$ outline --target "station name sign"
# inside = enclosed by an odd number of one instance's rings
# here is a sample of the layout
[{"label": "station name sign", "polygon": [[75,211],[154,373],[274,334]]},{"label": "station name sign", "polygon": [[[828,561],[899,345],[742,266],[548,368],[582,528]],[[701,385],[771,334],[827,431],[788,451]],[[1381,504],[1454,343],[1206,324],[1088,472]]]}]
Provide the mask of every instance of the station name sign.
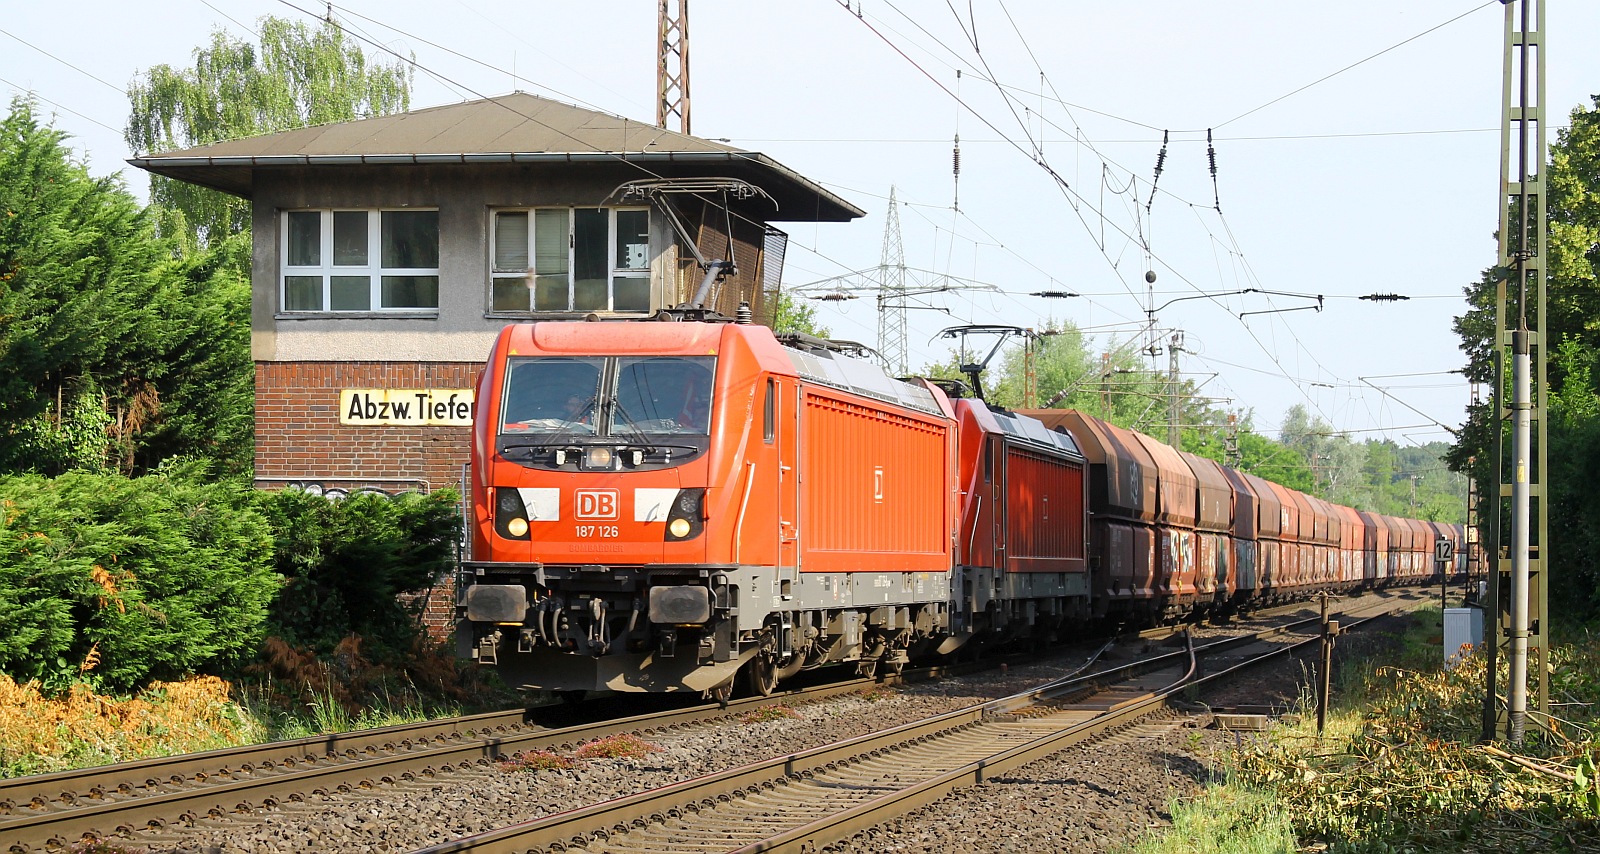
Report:
[{"label": "station name sign", "polygon": [[453,389],[345,389],[340,392],[340,424],[363,426],[471,426],[473,390]]}]

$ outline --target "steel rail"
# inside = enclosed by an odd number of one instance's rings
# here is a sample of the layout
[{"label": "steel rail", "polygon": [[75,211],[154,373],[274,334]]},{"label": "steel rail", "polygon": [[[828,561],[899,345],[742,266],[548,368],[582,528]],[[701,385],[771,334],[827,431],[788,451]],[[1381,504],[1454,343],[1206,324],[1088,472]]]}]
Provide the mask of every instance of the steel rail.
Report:
[{"label": "steel rail", "polygon": [[[723,718],[764,707],[786,703],[811,702],[884,684],[867,678],[735,700],[724,706],[712,703],[672,712],[638,715],[555,729],[483,727],[472,735],[451,739],[415,738],[395,742],[395,734],[426,732],[430,724],[409,725],[268,744],[8,780],[11,793],[27,793],[6,815],[0,815],[0,844],[15,852],[65,847],[80,840],[109,838],[116,831],[137,829],[299,799],[304,795],[391,783],[491,760],[524,749],[573,745],[620,733],[664,729]],[[885,680],[933,678],[950,673],[949,668],[928,668]],[[525,710],[470,716],[456,720],[489,723],[507,716],[525,717]],[[341,746],[337,754],[294,753],[322,744]],[[60,784],[79,781],[77,790],[61,790]]]},{"label": "steel rail", "polygon": [[[1318,636],[1274,649],[1225,669],[1169,687],[1163,691],[1114,708],[1108,714],[1014,748],[983,761],[971,763],[908,788],[749,845],[728,849],[729,854],[745,854],[814,851],[938,800],[953,791],[1021,767],[1143,717],[1166,705],[1174,693],[1229,677],[1321,640]],[[1354,619],[1347,627],[1352,629],[1378,618],[1382,614]]]},{"label": "steel rail", "polygon": [[[732,701],[726,705],[708,704],[668,713],[645,714],[556,729],[537,727],[522,709],[168,757],[0,781],[0,843],[13,852],[64,846],[76,841],[108,837],[108,832],[138,829],[301,799],[304,795],[391,783],[485,762],[519,750],[575,744],[624,732],[658,730],[723,718],[754,709],[791,702],[811,702],[876,686],[932,679],[997,666],[992,662],[912,669],[879,682],[860,679]],[[1083,678],[1107,678],[1137,663]],[[1087,667],[1113,643],[1109,642],[1082,667]]]},{"label": "steel rail", "polygon": [[[1117,674],[1129,679],[1171,668],[1177,674],[1188,659],[1187,677],[1194,675],[1196,654],[1214,654],[1265,641],[1319,620],[1315,618],[1237,638],[1226,639],[1087,675],[1059,679],[1035,689],[882,731],[545,817],[417,850],[414,854],[446,854],[451,851],[496,854],[565,850],[610,850],[616,836],[653,825],[682,824],[702,811],[754,796],[768,802],[780,799],[781,793],[832,772],[936,739],[988,736],[976,731],[986,724],[1006,720],[1023,705],[1048,701]],[[952,789],[1025,764],[1153,712],[1175,692],[1234,673],[1242,664],[1197,679],[1180,678],[1166,687],[1111,704],[1109,708],[1021,745],[1007,748],[915,784],[774,835],[729,845],[721,850],[749,852],[814,850],[935,799]],[[1246,663],[1264,662],[1319,639],[1311,638],[1275,648]],[[749,829],[730,830],[726,824],[718,833],[728,839],[749,835]],[[934,749],[946,755],[971,748],[956,745]],[[830,788],[861,788],[833,783]]]},{"label": "steel rail", "polygon": [[[108,765],[0,779],[0,839],[13,815],[69,807],[79,801],[116,796],[133,797],[138,790],[197,783],[244,774],[279,773],[307,764],[359,761],[363,757],[434,747],[453,741],[505,738],[521,733],[554,731],[529,720],[534,709],[522,708],[315,736],[176,755],[146,758]],[[706,711],[710,717],[786,702],[807,702],[832,696],[834,692],[860,690],[874,683],[866,679],[853,679],[824,686],[783,690],[766,697],[735,700],[722,707],[710,703],[677,712],[656,713],[666,727],[674,724],[671,715]],[[885,675],[879,684],[892,685],[958,675],[1014,659],[997,657],[994,662],[912,668],[899,675]],[[562,729],[579,741],[610,734],[587,735],[576,727]],[[632,716],[621,721],[641,720],[651,716]]]}]

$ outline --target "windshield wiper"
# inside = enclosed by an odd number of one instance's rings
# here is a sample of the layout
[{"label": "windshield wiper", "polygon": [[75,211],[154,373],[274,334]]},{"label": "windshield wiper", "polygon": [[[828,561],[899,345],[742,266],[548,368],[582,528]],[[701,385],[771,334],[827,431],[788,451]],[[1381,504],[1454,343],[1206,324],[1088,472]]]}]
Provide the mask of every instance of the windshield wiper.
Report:
[{"label": "windshield wiper", "polygon": [[[651,453],[656,449],[651,443],[646,434],[636,426],[635,420],[622,404],[619,398],[613,397],[607,400],[613,410],[613,414],[620,417],[620,419],[613,418],[614,426],[621,428],[630,444],[638,444],[644,453]],[[622,419],[627,420],[624,426]]]}]

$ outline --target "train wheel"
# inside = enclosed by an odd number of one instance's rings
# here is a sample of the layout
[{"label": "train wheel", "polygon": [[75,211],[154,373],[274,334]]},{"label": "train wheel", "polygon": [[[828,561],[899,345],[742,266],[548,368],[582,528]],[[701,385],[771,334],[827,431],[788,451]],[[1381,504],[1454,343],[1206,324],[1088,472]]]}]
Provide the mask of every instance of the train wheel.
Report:
[{"label": "train wheel", "polygon": [[879,661],[877,658],[859,660],[857,664],[857,673],[860,678],[871,679],[876,678]]},{"label": "train wheel", "polygon": [[765,654],[756,654],[744,667],[747,684],[752,694],[763,697],[771,695],[775,690],[779,681],[778,670],[774,661]]}]

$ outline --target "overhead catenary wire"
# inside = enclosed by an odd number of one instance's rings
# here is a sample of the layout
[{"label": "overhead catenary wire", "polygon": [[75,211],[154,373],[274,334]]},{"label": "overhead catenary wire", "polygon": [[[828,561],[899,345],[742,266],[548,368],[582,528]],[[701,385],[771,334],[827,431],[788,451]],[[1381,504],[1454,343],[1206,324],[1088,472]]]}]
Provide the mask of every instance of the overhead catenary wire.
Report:
[{"label": "overhead catenary wire", "polygon": [[[1307,347],[1304,341],[1294,331],[1293,327],[1288,325],[1280,318],[1275,315],[1283,309],[1274,309],[1274,314],[1269,329],[1280,329],[1285,332],[1298,350],[1313,361],[1317,362],[1316,356]],[[1103,207],[1098,207],[1083,200],[1082,196],[1075,193],[1070,186],[1063,186],[1070,200],[1074,201],[1073,208],[1082,221],[1082,214],[1078,207],[1080,203],[1092,211],[1101,218],[1101,228],[1108,224],[1113,228],[1121,230],[1121,226],[1109,220]],[[1242,324],[1249,338],[1283,370],[1282,358],[1278,354],[1274,346],[1270,346],[1260,338],[1256,330],[1248,324]],[[893,9],[907,19],[913,22],[924,34],[928,35],[941,47],[954,56],[955,52],[941,40],[934,36],[924,27],[919,24],[912,18],[893,4],[888,2],[889,8]],[[869,24],[869,29],[872,29],[879,38],[887,43],[898,53],[926,76],[927,72],[923,69],[900,48]],[[1230,252],[1234,257],[1243,258],[1238,249],[1237,240],[1232,233],[1232,227],[1223,219],[1221,226],[1222,230],[1227,233],[1233,248]],[[1213,171],[1213,201],[1211,207],[1219,217],[1221,216],[1219,183]],[[1215,138],[1214,134],[1211,141],[1208,145],[1208,166],[1215,169]],[[1108,262],[1116,267],[1116,258],[1109,253],[1109,248],[1102,239],[1099,244],[1103,255],[1106,255]],[[984,75],[1001,90],[1009,89],[1021,91],[1018,87],[1006,87],[1000,84],[996,75],[991,73]],[[1058,173],[1054,170],[1049,168],[1047,163],[1040,163],[1061,186],[1065,184]],[[1023,149],[1015,140],[1011,140],[1006,134],[1000,133],[1005,143],[1019,150]],[[1303,390],[1299,391],[1315,409],[1322,409],[1317,401],[1305,395]],[[1027,47],[1027,39],[1021,35],[1020,27],[1017,27],[1014,19],[1012,19],[1013,29],[1017,30],[1022,44]],[[1183,280],[1198,292],[1204,292],[1179,272],[1179,278]],[[1031,131],[1027,129],[1027,122],[1018,122],[1025,128],[1024,135],[1032,141]],[[1015,107],[1008,98],[1006,107],[1015,115]],[[962,105],[978,116],[978,112],[963,100]],[[1001,8],[1010,20],[1010,13],[1001,1]],[[970,34],[972,27],[963,25],[963,32]],[[994,129],[994,125],[980,115],[980,119]],[[965,60],[957,55],[957,61],[971,67]],[[980,52],[977,61],[986,65]],[[1034,152],[1039,151],[1039,146],[1035,144],[1031,147]],[[1399,44],[1415,40],[1419,36],[1415,36]],[[1318,363],[1318,367],[1325,371],[1326,367]],[[1323,412],[1324,417],[1330,417],[1327,412]],[[1254,312],[1243,312],[1247,316]],[[1031,46],[1028,51],[1032,57]],[[1132,235],[1123,234],[1131,239]],[[1044,76],[1041,72],[1041,79],[1045,80]],[[1046,121],[1041,115],[1041,122]],[[1248,264],[1243,268],[1248,271]],[[1255,280],[1252,273],[1251,278]]]},{"label": "overhead catenary wire", "polygon": [[[1305,362],[1304,358],[1298,355],[1292,350],[1283,347],[1287,340],[1280,331],[1276,332],[1268,332],[1273,328],[1257,323],[1255,327],[1257,333],[1273,347],[1277,349],[1284,358],[1283,364],[1288,365],[1291,371],[1309,372],[1301,371],[1301,364]],[[796,242],[797,247],[806,251],[807,265],[821,269],[826,269],[830,267],[839,268],[846,268],[853,265],[848,265],[825,257],[820,253],[816,252],[808,243],[815,244],[817,248],[826,252],[827,248],[816,241],[809,241],[801,240]],[[983,47],[990,55],[991,61],[996,61],[998,70],[998,59],[1002,54],[994,52],[1001,46],[997,40],[997,32],[1003,37],[1009,38],[1002,28],[998,30],[992,24],[983,30]],[[960,233],[964,236],[975,233],[974,226],[966,220],[970,219],[967,211],[962,211],[961,216],[954,218],[957,220],[951,230],[952,234]],[[1007,310],[1012,303],[1034,305],[1025,301],[1018,300],[1014,301],[1008,296],[995,296],[986,302],[1000,302],[1002,310]],[[1032,149],[1036,152],[1039,147],[1037,141],[1041,135],[1038,129],[1041,124],[1029,117],[1027,122],[1035,129],[1031,136],[1036,142]],[[974,240],[972,247],[974,254],[980,253],[988,259],[994,258],[992,251],[987,248],[978,248],[978,242]],[[1118,257],[1118,240],[1113,236],[1108,247],[1108,252],[1113,259]],[[1217,258],[1220,266],[1227,269],[1230,260],[1221,252],[1222,244],[1218,244]],[[1120,219],[1124,217],[1124,212],[1113,204],[1111,209],[1105,212],[1110,217]],[[973,176],[976,181],[981,175],[977,170],[981,168],[977,159],[977,154],[969,150],[968,154],[973,154],[974,160],[973,165],[974,171]],[[1077,179],[1072,174],[1069,162],[1064,162],[1063,174],[1076,183]],[[1102,300],[1098,304],[1103,307],[1108,306],[1126,306],[1121,300],[1106,301]],[[1030,93],[1038,91],[1048,95],[1050,90],[1043,85],[1037,86],[1028,86]],[[1114,182],[1120,185],[1125,176],[1120,171],[1111,173]],[[1124,268],[1128,265],[1132,252],[1124,252],[1120,261]],[[1062,272],[1058,264],[1044,263],[1045,267],[1056,267],[1051,271],[1059,276]],[[817,262],[809,261],[810,255],[816,255],[824,258],[825,262],[819,266]],[[983,211],[975,207],[970,213],[981,220]],[[966,141],[969,149],[975,136],[968,134]],[[964,265],[958,260],[951,266],[955,269],[961,269]],[[968,247],[963,246],[958,248],[957,256],[963,255]],[[970,9],[961,11],[961,18],[970,17]],[[1291,328],[1304,331],[1305,327],[1295,323]],[[1051,127],[1062,126],[1070,126],[1070,123],[1064,122],[1058,125],[1052,122]],[[1057,138],[1053,130],[1051,136],[1052,144],[1056,144]],[[1009,19],[1011,11],[1002,4],[1001,8],[1005,11]],[[1019,243],[1018,245],[1025,253],[1029,250],[1025,245]],[[985,300],[977,300],[980,310]],[[1057,160],[1061,159],[1062,155],[1057,151],[1055,155]],[[1175,183],[1172,188],[1181,190],[1183,188]],[[1193,149],[1186,153],[1181,151],[1180,154],[1192,155]],[[1141,158],[1147,168],[1150,162]],[[1178,172],[1174,171],[1171,176],[1178,177]],[[1007,247],[1005,252],[1014,252],[1011,248]],[[1041,115],[1041,120],[1052,118]],[[1218,141],[1222,139],[1222,134],[1217,134]],[[1171,228],[1167,224],[1163,222],[1164,228]],[[1174,139],[1174,145],[1178,144],[1178,140]],[[1230,154],[1229,161],[1231,162],[1233,158]],[[1209,276],[1199,281],[1204,282]],[[1221,233],[1221,228],[1217,227],[1218,232]],[[1084,211],[1091,217],[1094,215]],[[979,21],[980,25],[987,22]],[[1011,240],[1017,239],[1012,235]],[[1012,28],[1016,28],[1015,21]],[[1239,306],[1234,306],[1235,311]],[[369,32],[377,32],[375,29]],[[424,65],[430,64],[424,61]],[[968,81],[970,89],[971,81]],[[1206,217],[1209,222],[1209,214]],[[999,245],[1005,245],[1002,241]],[[1176,278],[1170,280],[1176,282]],[[1310,342],[1309,337],[1305,341]],[[978,11],[982,12],[981,6]],[[1031,54],[1031,47],[1028,48]],[[948,143],[948,136],[945,141]],[[1085,160],[1089,159],[1085,155]],[[1167,182],[1163,181],[1163,186]],[[1004,229],[999,230],[1004,233]]]}]

